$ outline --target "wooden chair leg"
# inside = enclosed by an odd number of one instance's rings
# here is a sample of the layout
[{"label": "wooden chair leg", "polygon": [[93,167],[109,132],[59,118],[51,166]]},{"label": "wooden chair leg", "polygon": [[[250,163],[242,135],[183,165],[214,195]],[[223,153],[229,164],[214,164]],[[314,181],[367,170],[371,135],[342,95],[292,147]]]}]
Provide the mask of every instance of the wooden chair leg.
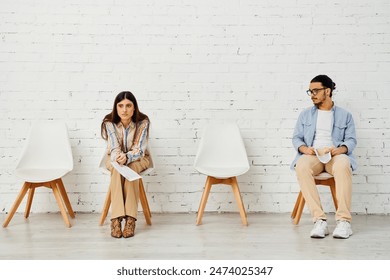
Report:
[{"label": "wooden chair leg", "polygon": [[143,182],[141,178],[139,181],[139,192],[140,200],[145,218],[147,224],[150,225],[152,224],[151,219],[151,214],[149,206],[147,199],[146,193],[145,192]]},{"label": "wooden chair leg", "polygon": [[25,210],[25,214],[24,217],[27,218],[28,218],[31,210],[31,207],[35,191],[35,187],[30,187],[28,193],[28,197]]},{"label": "wooden chair leg", "polygon": [[247,217],[244,206],[241,196],[239,188],[236,177],[233,177],[232,180],[232,189],[238,206],[240,213],[241,218],[243,225],[247,226],[248,224]]},{"label": "wooden chair leg", "polygon": [[55,183],[57,183],[59,191],[60,191],[62,198],[68,211],[69,215],[71,218],[75,218],[75,215],[69,200],[68,196],[61,178],[60,178],[56,180],[55,179]]},{"label": "wooden chair leg", "polygon": [[140,193],[141,191],[144,195],[146,203],[147,201],[146,205],[147,207],[147,211],[149,214],[150,219],[152,216],[149,205],[146,194],[144,186],[142,179],[140,179],[140,187],[142,186],[142,190],[140,189]]},{"label": "wooden chair leg", "polygon": [[71,227],[71,223],[70,222],[62,200],[60,191],[55,181],[52,181],[50,184],[54,194],[55,198],[60,209],[61,214],[67,227]]},{"label": "wooden chair leg", "polygon": [[202,221],[202,217],[204,212],[205,206],[207,202],[210,191],[212,186],[211,182],[211,178],[209,175],[206,180],[205,186],[202,197],[199,207],[197,216],[196,221],[196,225],[200,225]]},{"label": "wooden chair leg", "polygon": [[293,212],[292,216],[293,220],[293,224],[297,225],[299,222],[302,215],[305,203],[304,197],[303,196],[301,192],[300,192],[297,199]]},{"label": "wooden chair leg", "polygon": [[31,184],[32,183],[26,182],[25,182],[14,203],[10,210],[10,211],[3,225],[4,228],[8,226],[9,222],[10,222],[19,206],[27,192]]},{"label": "wooden chair leg", "polygon": [[294,208],[291,214],[291,218],[294,219],[296,216],[299,204],[301,193],[301,191],[298,195],[298,197],[294,206]]},{"label": "wooden chair leg", "polygon": [[101,226],[103,225],[106,218],[108,214],[109,209],[111,204],[111,193],[110,189],[108,189],[102,212],[99,224]]}]

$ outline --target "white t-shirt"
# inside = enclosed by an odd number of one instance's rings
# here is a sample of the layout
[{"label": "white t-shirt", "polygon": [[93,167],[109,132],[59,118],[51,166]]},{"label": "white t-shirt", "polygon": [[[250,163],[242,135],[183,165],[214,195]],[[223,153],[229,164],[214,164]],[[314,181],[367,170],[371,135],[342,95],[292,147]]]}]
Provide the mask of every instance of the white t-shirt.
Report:
[{"label": "white t-shirt", "polygon": [[332,137],[331,138],[332,128],[332,120],[333,116],[332,111],[320,110],[318,110],[318,116],[317,120],[315,138],[314,137],[313,147],[317,149],[318,148],[330,147],[333,146]]}]

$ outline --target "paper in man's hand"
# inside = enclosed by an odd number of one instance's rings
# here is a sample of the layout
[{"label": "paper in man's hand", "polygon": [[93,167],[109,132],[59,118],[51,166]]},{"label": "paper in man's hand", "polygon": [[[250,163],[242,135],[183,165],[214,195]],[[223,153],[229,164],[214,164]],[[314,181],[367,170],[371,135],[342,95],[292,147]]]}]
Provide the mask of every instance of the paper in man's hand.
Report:
[{"label": "paper in man's hand", "polygon": [[325,164],[329,162],[331,159],[331,153],[329,149],[326,149],[326,151],[318,151],[321,149],[314,149],[317,157],[320,161],[321,162]]}]

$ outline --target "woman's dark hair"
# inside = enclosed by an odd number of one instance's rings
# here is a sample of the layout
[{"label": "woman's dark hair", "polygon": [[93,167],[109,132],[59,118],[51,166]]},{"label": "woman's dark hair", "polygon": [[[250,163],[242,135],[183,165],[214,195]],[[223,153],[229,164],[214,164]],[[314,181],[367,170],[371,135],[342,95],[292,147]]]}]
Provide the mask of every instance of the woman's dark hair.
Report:
[{"label": "woman's dark hair", "polygon": [[[150,122],[148,116],[139,111],[138,104],[136,99],[134,95],[129,91],[124,91],[119,93],[116,97],[114,101],[113,108],[112,112],[106,115],[103,119],[101,126],[101,135],[103,139],[107,140],[108,138],[105,126],[106,122],[111,122],[117,124],[119,123],[121,119],[120,118],[117,111],[117,104],[123,100],[125,99],[129,100],[133,103],[134,107],[134,112],[132,117],[132,121],[137,125],[138,125],[138,123],[144,120],[148,120]],[[148,129],[149,131],[149,127],[148,125]]]},{"label": "woman's dark hair", "polygon": [[330,93],[330,97],[332,97],[332,93],[335,88],[336,88],[336,84],[333,82],[331,78],[330,78],[326,75],[319,75],[315,77],[311,80],[311,83],[315,82],[319,82],[321,83],[323,87],[329,88],[331,92]]}]

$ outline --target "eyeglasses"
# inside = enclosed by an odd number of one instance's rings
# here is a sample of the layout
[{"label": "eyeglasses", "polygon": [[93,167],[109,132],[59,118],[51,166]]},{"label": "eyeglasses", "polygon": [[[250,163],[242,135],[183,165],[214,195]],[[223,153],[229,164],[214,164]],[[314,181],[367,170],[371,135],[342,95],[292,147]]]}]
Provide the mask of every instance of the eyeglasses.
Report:
[{"label": "eyeglasses", "polygon": [[310,90],[310,89],[306,91],[307,95],[310,96],[312,95],[315,96],[322,90],[326,89],[326,87],[322,88],[314,89]]}]

